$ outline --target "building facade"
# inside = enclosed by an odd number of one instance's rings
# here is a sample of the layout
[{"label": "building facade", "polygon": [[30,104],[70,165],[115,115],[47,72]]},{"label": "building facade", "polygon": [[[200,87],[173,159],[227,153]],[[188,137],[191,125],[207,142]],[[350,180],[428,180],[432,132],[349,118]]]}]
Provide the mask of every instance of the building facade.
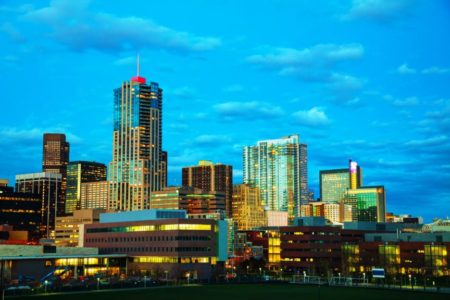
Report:
[{"label": "building facade", "polygon": [[87,182],[91,182],[106,181],[106,165],[99,163],[95,162],[83,161],[75,161],[69,163],[67,169],[67,185],[66,190],[65,213],[70,214],[76,210],[81,209],[81,188],[82,184]]},{"label": "building facade", "polygon": [[237,230],[248,230],[253,229],[259,227],[267,226],[267,218],[261,200],[259,190],[257,187],[253,187],[246,184],[239,185],[234,185],[233,188],[232,211],[233,218],[236,222],[237,226]]},{"label": "building facade", "polygon": [[128,221],[108,223],[102,221],[96,224],[85,225],[85,246],[99,248],[100,254],[126,254],[130,257],[128,265],[129,272],[137,274],[155,274],[155,277],[178,278],[185,278],[190,275],[192,279],[206,279],[210,278],[212,270],[218,262],[226,260],[226,226],[223,222],[209,219],[188,219],[170,218],[141,220],[135,220],[129,215],[120,213],[113,217],[117,222],[117,217]]},{"label": "building facade", "polygon": [[63,199],[62,200],[61,189],[62,175],[55,173],[47,173],[36,173],[16,175],[16,191],[20,193],[25,193],[38,194],[40,198],[41,208],[40,213],[41,211],[40,233],[42,237],[50,238],[50,233],[55,229],[55,218],[58,216],[63,216],[65,211],[65,207]]},{"label": "building facade", "polygon": [[103,209],[83,209],[79,210],[75,210],[72,216],[58,217],[56,218],[55,233],[55,243],[57,246],[76,247],[83,245],[84,239],[83,235],[84,233],[84,228],[81,224],[91,224],[99,222],[100,217],[100,213],[104,213],[106,211]]},{"label": "building facade", "polygon": [[70,144],[66,140],[65,134],[53,133],[44,133],[43,140],[43,153],[42,172],[46,173],[50,173],[61,174],[61,197],[62,201],[65,201],[66,186],[67,178],[67,168],[69,161],[70,148]]},{"label": "building facade", "polygon": [[108,205],[110,185],[109,181],[96,181],[94,182],[89,182],[81,183],[80,196],[81,209],[89,209],[102,208],[106,209]]},{"label": "building facade", "polygon": [[21,231],[27,231],[30,239],[33,240],[39,239],[40,235],[41,215],[42,202],[41,195],[28,193],[15,193],[12,187],[0,186],[0,225],[5,224],[13,226],[14,230]]},{"label": "building facade", "polygon": [[362,186],[362,171],[360,167],[355,161],[349,160],[349,167],[345,169],[323,170],[320,171],[320,193],[321,201],[327,203],[341,203],[343,200],[347,189],[356,189]]},{"label": "building facade", "polygon": [[146,83],[146,79],[138,75],[130,80],[125,82],[118,88],[114,90],[114,108],[113,157],[108,170],[108,180],[111,184],[108,204],[108,208],[112,210],[138,210],[150,208],[150,195],[152,191],[162,190],[164,181],[164,174],[162,160],[162,99],[163,91],[156,82]]},{"label": "building facade", "polygon": [[231,218],[232,210],[232,201],[233,183],[232,166],[218,163],[214,164],[210,161],[200,161],[198,166],[186,167],[182,169],[182,186],[189,186],[207,191],[219,192],[225,194],[225,208],[227,216]]},{"label": "building facade", "polygon": [[351,206],[352,216],[352,221],[385,222],[386,209],[385,196],[385,191],[383,186],[376,186],[372,187],[361,187],[357,189],[347,189],[344,199],[344,205],[348,205]]},{"label": "building facade", "polygon": [[296,216],[300,216],[300,205],[308,203],[307,156],[307,146],[304,144],[300,144],[299,135],[293,135],[272,140],[259,141],[256,146],[245,146],[243,149],[243,179],[244,183],[258,187],[260,191],[262,201],[267,210],[276,211],[286,211],[291,219]]},{"label": "building facade", "polygon": [[201,214],[214,213],[222,211],[225,212],[225,207],[226,197],[224,192],[204,191],[200,189],[187,186],[188,187],[168,187],[160,191],[152,192],[150,205],[151,209],[181,209],[186,210],[188,214]]}]

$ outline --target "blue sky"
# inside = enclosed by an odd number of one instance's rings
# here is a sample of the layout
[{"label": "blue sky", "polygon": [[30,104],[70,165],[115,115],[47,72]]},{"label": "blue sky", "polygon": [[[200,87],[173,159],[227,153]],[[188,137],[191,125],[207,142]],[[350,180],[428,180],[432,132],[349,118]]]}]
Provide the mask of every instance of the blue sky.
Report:
[{"label": "blue sky", "polygon": [[201,158],[234,165],[235,183],[242,180],[242,146],[254,144],[258,140],[276,138],[297,132],[309,148],[309,183],[318,198],[318,174],[321,169],[345,167],[350,157],[362,165],[365,185],[382,184],[386,187],[388,211],[421,215],[429,222],[434,217],[446,217],[450,212],[450,7],[449,1],[380,0],[330,1],[132,1],[0,1],[0,72],[1,84],[0,151],[0,177],[13,179],[15,174],[40,171],[43,132],[65,132],[71,144],[71,160],[92,160],[109,163],[111,156],[113,89],[135,74],[136,52],[141,56],[141,74],[149,80],[158,82],[164,90],[164,109],[163,146],[169,153],[169,184],[181,184],[180,167],[194,164]]}]

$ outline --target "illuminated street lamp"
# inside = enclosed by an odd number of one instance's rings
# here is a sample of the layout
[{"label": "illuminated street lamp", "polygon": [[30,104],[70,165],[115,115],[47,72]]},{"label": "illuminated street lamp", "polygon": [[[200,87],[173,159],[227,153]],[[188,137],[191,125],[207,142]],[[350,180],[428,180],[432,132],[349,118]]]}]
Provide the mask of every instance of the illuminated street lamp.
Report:
[{"label": "illuminated street lamp", "polygon": [[187,278],[187,283],[189,286],[190,273],[189,272],[186,274]]},{"label": "illuminated street lamp", "polygon": [[409,282],[412,289],[412,275],[410,274],[408,276],[409,278]]},{"label": "illuminated street lamp", "polygon": [[100,279],[98,276],[97,278],[97,291],[99,288],[100,283]]},{"label": "illuminated street lamp", "polygon": [[148,276],[144,275],[144,288],[146,288],[146,285],[147,277]]},{"label": "illuminated street lamp", "polygon": [[46,294],[47,292],[47,290],[48,280],[45,280],[44,283],[44,290]]},{"label": "illuminated street lamp", "polygon": [[168,270],[165,270],[164,273],[165,273],[166,285],[168,285]]}]

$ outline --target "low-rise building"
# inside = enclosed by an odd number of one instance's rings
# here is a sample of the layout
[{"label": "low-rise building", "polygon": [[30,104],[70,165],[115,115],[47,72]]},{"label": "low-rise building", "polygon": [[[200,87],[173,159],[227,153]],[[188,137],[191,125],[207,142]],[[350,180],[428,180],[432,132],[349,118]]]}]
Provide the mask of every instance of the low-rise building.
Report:
[{"label": "low-rise building", "polygon": [[129,271],[136,274],[146,274],[150,273],[157,277],[165,275],[170,278],[182,278],[188,276],[192,278],[205,279],[210,278],[212,270],[219,262],[224,262],[227,258],[227,225],[224,221],[208,219],[190,219],[179,217],[170,217],[171,212],[176,215],[181,211],[161,210],[145,210],[126,212],[100,214],[100,223],[85,225],[84,240],[84,245],[90,247],[98,247],[100,254],[125,254],[129,256]]}]

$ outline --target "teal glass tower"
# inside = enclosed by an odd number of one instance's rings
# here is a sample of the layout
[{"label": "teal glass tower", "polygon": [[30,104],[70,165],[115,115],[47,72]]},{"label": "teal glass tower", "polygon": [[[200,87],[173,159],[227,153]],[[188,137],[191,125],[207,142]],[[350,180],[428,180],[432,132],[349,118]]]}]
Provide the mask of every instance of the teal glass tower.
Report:
[{"label": "teal glass tower", "polygon": [[108,202],[108,210],[140,210],[150,208],[150,195],[151,191],[161,190],[165,182],[165,167],[163,163],[162,138],[162,101],[163,91],[156,82],[147,83],[145,78],[139,76],[139,60],[138,63],[138,75],[122,83],[121,87],[114,90],[114,108],[113,157],[108,169],[108,180],[110,184],[110,194]]},{"label": "teal glass tower", "polygon": [[261,200],[266,210],[277,211],[287,211],[290,218],[300,216],[300,206],[307,203],[308,199],[307,158],[307,144],[300,144],[299,135],[291,135],[278,139],[258,141],[256,146],[245,146],[243,149],[243,182],[247,184],[260,188]]}]

